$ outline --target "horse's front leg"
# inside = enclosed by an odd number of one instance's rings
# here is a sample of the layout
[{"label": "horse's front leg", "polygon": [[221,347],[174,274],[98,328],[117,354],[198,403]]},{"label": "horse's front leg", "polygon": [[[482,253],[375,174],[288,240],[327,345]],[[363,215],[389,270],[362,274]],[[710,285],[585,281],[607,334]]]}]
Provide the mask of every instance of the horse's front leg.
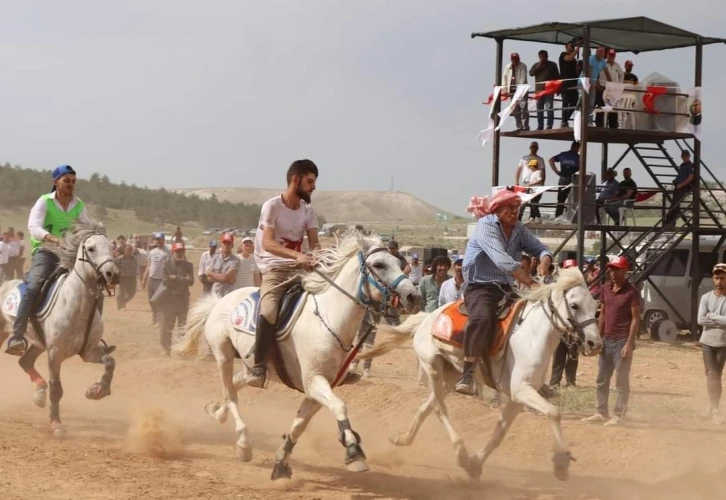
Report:
[{"label": "horse's front leg", "polygon": [[105,346],[98,345],[88,353],[81,358],[86,362],[104,364],[104,373],[100,381],[91,385],[87,390],[85,394],[86,398],[94,400],[99,400],[107,396],[111,395],[111,383],[113,378],[115,367],[115,359],[106,353]]},{"label": "horse's front leg", "polygon": [[522,404],[509,401],[501,411],[499,419],[491,437],[484,447],[476,454],[476,468],[478,468],[478,473],[481,474],[482,467],[486,460],[491,454],[501,443],[516,417],[521,412],[523,408]]},{"label": "horse's front leg", "polygon": [[306,391],[308,397],[316,401],[329,409],[338,423],[339,433],[339,440],[346,449],[346,453],[345,462],[349,470],[356,472],[368,471],[368,467],[365,461],[366,457],[360,445],[361,441],[360,437],[356,432],[352,430],[347,414],[347,409],[345,403],[335,395],[327,379],[320,375],[315,375],[311,379]]},{"label": "horse's front leg", "polygon": [[34,403],[41,408],[45,407],[46,403],[48,384],[35,368],[35,362],[43,350],[32,343],[23,356],[20,357],[19,364],[23,370],[27,373],[31,380],[31,381],[36,387],[34,398]]},{"label": "horse's front leg", "polygon": [[65,429],[60,418],[60,411],[59,402],[63,395],[63,390],[60,378],[61,364],[64,359],[59,359],[54,350],[50,349],[48,354],[49,374],[49,391],[50,407],[49,411],[50,423],[50,429],[54,437],[61,438],[65,436]]},{"label": "horse's front leg", "polygon": [[554,468],[554,473],[557,478],[564,481],[568,479],[568,473],[570,462],[574,460],[567,449],[562,435],[561,424],[561,416],[559,411],[555,406],[545,399],[529,384],[523,383],[516,388],[512,394],[512,400],[513,402],[528,406],[543,413],[549,419],[553,429],[554,439],[554,454],[553,458]]},{"label": "horse's front leg", "polygon": [[303,401],[298,410],[289,434],[283,436],[283,443],[277,451],[275,456],[276,462],[271,476],[271,480],[281,483],[290,479],[292,474],[288,461],[294,447],[310,421],[321,407],[320,403],[312,399],[306,398]]}]

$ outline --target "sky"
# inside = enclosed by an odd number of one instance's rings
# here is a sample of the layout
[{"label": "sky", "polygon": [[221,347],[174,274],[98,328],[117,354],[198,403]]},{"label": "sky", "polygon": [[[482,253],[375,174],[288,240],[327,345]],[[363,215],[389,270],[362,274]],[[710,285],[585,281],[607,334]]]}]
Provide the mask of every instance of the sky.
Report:
[{"label": "sky", "polygon": [[[470,197],[491,192],[491,145],[481,146],[474,138],[486,126],[488,109],[481,104],[491,92],[494,81],[495,42],[484,38],[470,39],[471,33],[553,21],[571,21],[644,15],[707,36],[726,37],[723,22],[726,4],[716,0],[692,0],[688,9],[656,0],[593,2],[566,0],[539,3],[521,0],[505,2],[456,0],[269,0],[261,1],[131,0],[112,2],[81,0],[19,2],[0,0],[4,19],[0,45],[1,161],[44,170],[68,162],[85,178],[98,171],[114,180],[155,188],[232,187],[284,188],[286,167],[295,159],[310,158],[320,167],[318,190],[388,190],[393,176],[395,189],[409,192],[442,209],[462,215]],[[725,44],[704,48],[703,160],[723,178],[726,148],[717,123],[726,110]],[[618,60],[632,59],[640,79],[657,70],[686,88],[693,86],[694,48],[637,55],[623,53]],[[502,179],[508,181],[520,156],[527,153],[527,140],[502,138]],[[536,59],[539,44],[505,42],[504,54],[517,51],[528,65]],[[547,158],[566,148],[566,143],[540,141],[540,154]],[[600,172],[598,147],[589,149],[589,170]],[[635,168],[634,177],[640,185],[653,185],[642,168]],[[546,44],[554,61],[562,49]]]}]

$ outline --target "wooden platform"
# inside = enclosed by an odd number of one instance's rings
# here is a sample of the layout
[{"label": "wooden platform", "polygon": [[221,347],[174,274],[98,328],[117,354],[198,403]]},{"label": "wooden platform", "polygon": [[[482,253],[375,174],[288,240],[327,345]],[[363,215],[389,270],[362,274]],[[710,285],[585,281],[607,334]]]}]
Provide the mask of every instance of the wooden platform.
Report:
[{"label": "wooden platform", "polygon": [[[588,143],[615,143],[622,144],[655,143],[678,139],[690,139],[694,136],[689,133],[684,133],[622,129],[615,129],[590,126],[587,131],[587,139]],[[545,130],[512,131],[500,132],[500,136],[507,137],[525,138],[531,140],[539,139],[544,140],[555,140],[572,142],[574,139],[573,129],[569,127],[567,128],[556,128]]]}]

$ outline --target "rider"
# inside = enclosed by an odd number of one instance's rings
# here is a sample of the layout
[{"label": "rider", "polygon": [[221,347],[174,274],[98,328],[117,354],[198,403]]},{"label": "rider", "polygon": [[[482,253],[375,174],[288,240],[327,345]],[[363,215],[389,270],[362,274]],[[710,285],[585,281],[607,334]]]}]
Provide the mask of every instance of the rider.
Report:
[{"label": "rider", "polygon": [[311,205],[311,195],[314,191],[318,174],[318,168],[310,159],[295,160],[287,170],[287,188],[285,192],[265,202],[262,206],[259,223],[255,238],[255,259],[262,276],[260,292],[259,316],[257,324],[254,354],[255,363],[247,384],[254,387],[265,388],[267,376],[266,360],[275,338],[280,300],[288,289],[298,280],[297,276],[300,265],[309,268],[314,264],[313,255],[302,253],[303,238],[307,235],[310,250],[319,248],[317,217]]},{"label": "rider", "polygon": [[468,312],[468,321],[464,336],[464,371],[454,388],[457,392],[468,395],[476,394],[474,375],[476,363],[480,356],[484,362],[484,375],[493,388],[495,384],[488,353],[496,331],[497,309],[500,302],[506,295],[512,293],[512,286],[515,279],[524,286],[531,286],[535,283],[530,275],[520,266],[521,252],[539,257],[541,274],[547,276],[552,260],[552,254],[518,219],[521,200],[517,194],[503,189],[490,199],[485,197],[478,206],[470,206],[468,210],[480,217],[475,230],[467,245],[464,259],[463,272],[466,284],[465,305]]},{"label": "rider", "polygon": [[60,165],[52,171],[53,186],[51,192],[40,197],[31,210],[28,221],[28,227],[31,238],[31,264],[27,278],[27,285],[19,306],[14,324],[13,335],[8,342],[6,353],[19,356],[23,355],[27,346],[24,336],[31,311],[37,299],[43,284],[58,265],[59,259],[53,252],[41,245],[46,244],[60,245],[64,231],[77,222],[89,223],[84,203],[74,195],[76,173],[70,165]]}]

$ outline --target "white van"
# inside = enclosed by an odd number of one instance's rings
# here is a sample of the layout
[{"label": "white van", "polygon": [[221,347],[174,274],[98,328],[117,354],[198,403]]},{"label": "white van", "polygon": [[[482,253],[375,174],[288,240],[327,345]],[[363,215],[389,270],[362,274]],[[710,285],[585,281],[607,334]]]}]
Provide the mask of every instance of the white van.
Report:
[{"label": "white van", "polygon": [[[679,329],[690,329],[691,321],[690,310],[691,284],[691,239],[684,239],[674,248],[668,251],[668,255],[663,259],[649,276],[650,280],[657,286],[657,291],[647,279],[643,284],[641,295],[643,299],[643,327],[650,333],[650,328],[656,321],[670,319],[675,322]],[[717,248],[719,237],[701,237],[700,246],[699,265],[702,277],[698,291],[699,297],[712,289],[711,272],[714,265],[719,262],[724,262],[724,247]],[[660,294],[665,295],[670,303],[677,309],[677,315]],[[639,260],[646,258],[649,250]]]}]

